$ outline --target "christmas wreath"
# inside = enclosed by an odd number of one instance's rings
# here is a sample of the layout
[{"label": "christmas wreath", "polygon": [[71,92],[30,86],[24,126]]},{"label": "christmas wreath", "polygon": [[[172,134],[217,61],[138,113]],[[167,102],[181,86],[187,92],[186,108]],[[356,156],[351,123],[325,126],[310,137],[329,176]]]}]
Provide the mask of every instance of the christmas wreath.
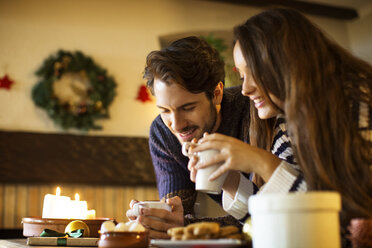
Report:
[{"label": "christmas wreath", "polygon": [[102,127],[94,123],[95,119],[109,118],[109,113],[108,108],[115,96],[116,83],[112,77],[108,76],[106,70],[95,64],[93,60],[79,51],[72,53],[67,51],[59,50],[56,55],[52,55],[44,61],[43,65],[36,71],[36,75],[40,77],[40,81],[33,87],[32,94],[32,98],[35,104],[40,107],[45,109],[47,113],[53,121],[64,129],[74,128],[86,131],[90,129],[102,129]]}]

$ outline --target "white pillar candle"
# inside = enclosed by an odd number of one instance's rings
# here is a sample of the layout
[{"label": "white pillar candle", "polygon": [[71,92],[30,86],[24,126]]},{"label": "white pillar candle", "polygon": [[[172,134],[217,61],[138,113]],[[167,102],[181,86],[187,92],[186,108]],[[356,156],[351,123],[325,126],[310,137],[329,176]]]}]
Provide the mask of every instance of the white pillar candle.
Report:
[{"label": "white pillar candle", "polygon": [[93,208],[92,210],[88,210],[87,212],[86,219],[95,219],[96,217],[96,212]]},{"label": "white pillar candle", "polygon": [[69,218],[74,219],[84,219],[86,218],[88,209],[87,208],[87,201],[80,201],[79,198],[79,194],[75,194],[75,200],[70,201],[70,214]]},{"label": "white pillar candle", "polygon": [[61,191],[59,187],[57,187],[56,191],[56,195],[48,194],[47,193],[44,197],[44,201],[43,205],[42,218],[66,218],[66,209],[68,208],[70,200],[70,197],[60,195]]}]

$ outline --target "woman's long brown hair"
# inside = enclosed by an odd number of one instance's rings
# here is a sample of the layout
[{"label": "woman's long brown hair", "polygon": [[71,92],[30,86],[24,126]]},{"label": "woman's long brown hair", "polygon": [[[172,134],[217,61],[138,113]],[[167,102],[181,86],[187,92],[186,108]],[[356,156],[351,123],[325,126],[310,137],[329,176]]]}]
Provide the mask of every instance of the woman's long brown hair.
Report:
[{"label": "woman's long brown hair", "polygon": [[[282,8],[275,8],[261,13],[251,18],[245,23],[234,28],[235,38],[239,43],[248,66],[257,85],[270,100],[268,92],[272,93],[284,102],[284,112],[294,152],[310,190],[337,190],[342,196],[345,210],[349,219],[356,216],[372,218],[372,175],[370,167],[372,163],[372,143],[363,139],[358,129],[358,118],[353,115],[351,104],[364,102],[372,110],[372,69],[371,65],[357,58],[330,39],[319,29],[301,14],[294,10]],[[251,143],[267,150],[271,145],[273,133],[273,120],[259,120],[256,110],[253,106],[251,116]],[[279,108],[271,101],[272,107]]]}]

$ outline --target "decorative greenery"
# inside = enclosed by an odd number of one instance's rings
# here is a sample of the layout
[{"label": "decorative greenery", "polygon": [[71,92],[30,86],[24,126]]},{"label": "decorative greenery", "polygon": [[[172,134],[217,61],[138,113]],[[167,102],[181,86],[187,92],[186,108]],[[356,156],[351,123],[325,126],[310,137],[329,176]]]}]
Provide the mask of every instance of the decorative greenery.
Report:
[{"label": "decorative greenery", "polygon": [[207,36],[202,36],[200,37],[209,43],[207,44],[209,44],[216,49],[219,53],[222,59],[224,59],[225,58],[221,55],[227,50],[227,45],[225,43],[223,39],[215,37],[213,33],[211,33]]},{"label": "decorative greenery", "polygon": [[[239,85],[241,84],[240,77],[238,73],[234,70],[234,65],[232,57],[232,51],[228,50],[228,46],[225,44],[225,40],[221,38],[215,37],[213,33],[211,33],[207,36],[201,36],[199,37],[205,40],[213,47],[219,52],[220,56],[225,63],[225,86],[227,87]],[[225,54],[225,56],[222,55]]]},{"label": "decorative greenery", "polygon": [[[45,109],[47,113],[54,121],[58,125],[65,129],[74,128],[86,131],[90,129],[102,129],[102,127],[95,124],[95,119],[109,118],[108,108],[115,96],[115,92],[116,84],[113,78],[107,75],[106,70],[95,64],[91,58],[86,56],[81,52],[77,51],[73,53],[67,51],[59,50],[56,55],[52,55],[46,59],[40,69],[36,70],[36,75],[40,77],[40,81],[33,87],[32,96],[34,103],[38,106]],[[90,83],[84,93],[84,99],[78,103],[68,102],[64,102],[58,98],[53,86],[56,81],[60,80],[65,73],[72,73],[78,75]]]}]

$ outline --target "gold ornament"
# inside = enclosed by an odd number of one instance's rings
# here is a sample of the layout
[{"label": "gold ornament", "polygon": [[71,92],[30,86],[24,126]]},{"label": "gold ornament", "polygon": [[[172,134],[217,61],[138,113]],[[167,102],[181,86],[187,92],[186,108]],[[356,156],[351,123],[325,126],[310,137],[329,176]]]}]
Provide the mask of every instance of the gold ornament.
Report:
[{"label": "gold ornament", "polygon": [[89,237],[90,233],[90,231],[88,226],[85,222],[78,220],[76,220],[71,222],[66,226],[65,231],[65,233],[69,233],[75,231],[79,229],[84,229],[84,232],[83,236],[85,237]]},{"label": "gold ornament", "polygon": [[102,101],[98,101],[95,103],[95,107],[98,111],[99,110],[102,108]]}]

